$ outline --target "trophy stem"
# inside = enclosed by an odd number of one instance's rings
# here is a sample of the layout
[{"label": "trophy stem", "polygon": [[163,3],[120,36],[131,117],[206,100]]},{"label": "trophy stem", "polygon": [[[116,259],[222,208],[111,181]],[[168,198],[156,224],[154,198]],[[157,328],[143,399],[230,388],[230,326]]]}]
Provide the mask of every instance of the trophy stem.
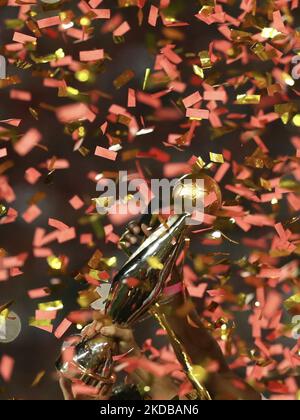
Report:
[{"label": "trophy stem", "polygon": [[200,400],[206,400],[211,401],[212,399],[208,391],[198,378],[193,365],[189,356],[186,351],[184,345],[174,331],[167,320],[167,318],[160,309],[160,306],[157,302],[151,309],[151,313],[157,320],[161,326],[167,333],[178,359],[182,365],[186,373],[188,378],[194,387],[197,393]]}]

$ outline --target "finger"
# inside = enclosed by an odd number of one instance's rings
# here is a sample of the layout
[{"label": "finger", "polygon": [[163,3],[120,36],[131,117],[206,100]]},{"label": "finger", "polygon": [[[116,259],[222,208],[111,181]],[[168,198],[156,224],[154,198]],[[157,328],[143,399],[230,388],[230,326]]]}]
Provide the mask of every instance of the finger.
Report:
[{"label": "finger", "polygon": [[62,391],[64,399],[67,400],[74,400],[74,397],[72,389],[72,382],[68,379],[61,376],[59,380],[60,387]]},{"label": "finger", "polygon": [[94,321],[93,323],[86,326],[81,332],[81,336],[84,337],[89,337],[93,334],[92,333],[94,326]]},{"label": "finger", "polygon": [[97,322],[97,324],[95,326],[94,330],[96,333],[100,333],[100,332],[104,325],[104,322]]},{"label": "finger", "polygon": [[103,320],[107,319],[107,315],[103,312],[99,311],[95,311],[93,317],[95,321],[105,321]]},{"label": "finger", "polygon": [[129,238],[130,244],[135,245],[138,241],[137,237],[133,235],[132,234]]},{"label": "finger", "polygon": [[104,384],[101,389],[99,395],[101,395],[103,397],[109,396],[112,390],[113,385],[111,384]]},{"label": "finger", "polygon": [[152,228],[145,224],[144,225],[143,223],[141,227],[143,232],[146,237],[149,237],[151,233]]},{"label": "finger", "polygon": [[132,341],[132,334],[131,330],[127,329],[120,328],[114,325],[110,326],[107,326],[102,328],[101,330],[101,334],[108,337],[121,339],[122,340],[126,342]]},{"label": "finger", "polygon": [[128,229],[132,234],[136,235],[140,234],[141,230],[141,228],[136,222],[132,222],[128,225]]},{"label": "finger", "polygon": [[133,235],[128,233],[125,237],[125,242],[128,242],[130,244],[135,244],[137,243],[137,239],[136,236]]}]

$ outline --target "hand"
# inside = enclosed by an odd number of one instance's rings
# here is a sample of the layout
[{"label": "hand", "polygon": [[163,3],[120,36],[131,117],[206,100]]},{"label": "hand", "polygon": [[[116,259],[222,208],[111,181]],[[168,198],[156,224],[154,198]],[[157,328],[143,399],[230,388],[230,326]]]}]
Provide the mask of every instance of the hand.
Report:
[{"label": "hand", "polygon": [[99,384],[98,388],[93,388],[93,393],[92,391],[90,395],[86,394],[76,394],[73,389],[72,381],[60,375],[59,383],[63,394],[64,400],[100,400],[104,401],[109,400],[112,394],[113,383],[111,384]]},{"label": "hand", "polygon": [[140,224],[134,221],[129,224],[127,229],[123,236],[121,237],[120,242],[121,246],[126,249],[130,249],[132,246],[137,245],[143,240],[143,237],[147,237],[150,235],[151,229],[149,226],[144,223]]},{"label": "hand", "polygon": [[101,334],[106,337],[113,338],[118,342],[119,350],[122,355],[131,351],[130,355],[134,355],[136,356],[140,355],[140,350],[137,344],[136,344],[132,330],[127,328],[122,328],[117,325],[113,324],[107,317],[107,316],[101,313],[97,313],[97,319],[83,329],[82,333],[81,333],[84,338],[91,338],[97,335],[97,334]]}]

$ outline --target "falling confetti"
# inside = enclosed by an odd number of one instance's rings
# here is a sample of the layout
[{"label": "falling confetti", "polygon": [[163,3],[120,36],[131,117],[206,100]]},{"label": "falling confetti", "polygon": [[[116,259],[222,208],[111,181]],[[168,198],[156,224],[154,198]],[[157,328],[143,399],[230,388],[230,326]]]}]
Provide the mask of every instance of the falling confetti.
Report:
[{"label": "falling confetti", "polygon": [[[107,286],[120,264],[119,239],[132,214],[98,215],[96,207],[100,188],[109,179],[118,179],[118,171],[128,171],[130,179],[175,178],[190,172],[196,166],[219,182],[224,198],[222,209],[215,215],[205,214],[203,225],[192,236],[192,245],[184,267],[184,283],[193,298],[202,300],[203,310],[199,313],[229,359],[231,369],[242,374],[258,390],[272,399],[299,399],[299,340],[294,321],[299,315],[300,195],[300,142],[299,1],[200,1],[161,0],[155,3],[138,0],[115,1],[98,0],[65,2],[47,0],[0,2],[1,52],[7,63],[7,74],[0,81],[1,116],[0,125],[0,292],[0,343],[5,348],[0,358],[0,375],[11,393],[3,398],[25,398],[29,394],[16,395],[22,351],[13,346],[22,328],[22,339],[28,340],[24,346],[35,350],[31,357],[40,357],[38,364],[31,363],[30,380],[36,397],[41,397],[39,386],[47,381],[48,389],[57,387],[50,375],[55,365],[50,356],[58,340],[91,321],[90,308],[102,308],[108,293]],[[165,361],[164,369],[153,360],[144,361],[143,368],[160,377],[180,368],[170,348],[156,349],[150,336],[144,346],[154,357]],[[148,265],[158,270],[164,269],[159,260],[150,257]],[[191,390],[180,376],[180,395]],[[3,305],[13,299],[19,316]],[[181,310],[184,316],[195,306],[190,302]],[[212,194],[205,204],[207,209],[216,199]],[[139,367],[139,361],[131,359],[129,368]],[[135,288],[136,279],[128,279],[130,287]]]}]

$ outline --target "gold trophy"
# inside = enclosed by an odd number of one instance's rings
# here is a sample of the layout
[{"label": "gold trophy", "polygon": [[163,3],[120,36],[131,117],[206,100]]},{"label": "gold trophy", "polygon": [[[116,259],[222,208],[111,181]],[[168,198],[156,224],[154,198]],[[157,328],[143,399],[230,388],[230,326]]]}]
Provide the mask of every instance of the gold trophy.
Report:
[{"label": "gold trophy", "polygon": [[[128,260],[113,280],[105,312],[112,322],[124,327],[131,327],[149,311],[154,314],[169,335],[176,354],[182,354],[180,361],[190,380],[193,384],[200,399],[210,399],[208,392],[201,384],[197,378],[181,343],[180,337],[176,337],[160,312],[155,309],[160,299],[180,253],[184,246],[186,237],[191,227],[190,221],[192,215],[190,211],[172,216],[164,223],[159,226],[142,244]],[[113,340],[99,334],[89,340],[83,340],[79,336],[72,344],[72,349],[68,351],[68,358],[64,357],[65,347],[57,364],[57,368],[62,374],[70,379],[78,379],[91,386],[97,386],[99,382],[110,383],[113,372],[113,358],[118,355],[118,344]],[[197,183],[194,175],[188,175],[180,179],[174,189],[173,196],[174,200],[189,198],[191,203],[198,199],[204,200],[209,194],[214,193],[215,197],[212,203],[206,208],[206,212],[213,213],[219,209],[222,203],[221,193],[217,183],[211,178],[205,175],[201,176],[202,182],[201,186]],[[148,263],[153,258],[160,263],[158,267]],[[134,288],[128,280],[132,278],[136,279]]]}]

